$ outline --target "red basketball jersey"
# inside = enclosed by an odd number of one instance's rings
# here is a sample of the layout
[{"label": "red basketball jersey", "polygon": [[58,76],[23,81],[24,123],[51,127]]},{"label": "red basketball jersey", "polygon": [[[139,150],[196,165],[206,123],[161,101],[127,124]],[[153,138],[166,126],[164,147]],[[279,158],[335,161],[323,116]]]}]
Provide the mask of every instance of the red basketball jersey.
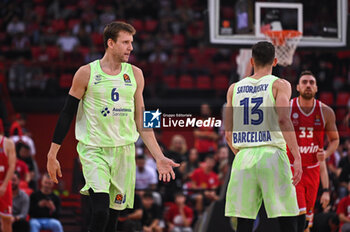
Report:
[{"label": "red basketball jersey", "polygon": [[5,155],[4,144],[4,139],[5,137],[3,136],[0,143],[0,183],[2,183],[5,178],[8,168],[8,158],[6,154]]},{"label": "red basketball jersey", "polygon": [[[313,108],[308,114],[304,113],[299,105],[298,98],[291,99],[291,120],[294,126],[295,131],[301,157],[302,161],[302,166],[304,167],[317,165],[318,161],[316,155],[319,148],[323,148],[324,144],[324,128],[325,124],[323,115],[321,107],[322,103],[317,100],[314,101]],[[287,152],[291,165],[294,161],[294,158],[287,146]]]}]

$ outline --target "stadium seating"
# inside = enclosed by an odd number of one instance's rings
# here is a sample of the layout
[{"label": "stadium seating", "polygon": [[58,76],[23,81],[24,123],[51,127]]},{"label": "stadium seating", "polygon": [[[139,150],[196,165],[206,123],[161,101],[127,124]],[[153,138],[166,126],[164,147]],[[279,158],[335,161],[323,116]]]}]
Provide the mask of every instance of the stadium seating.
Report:
[{"label": "stadium seating", "polygon": [[154,32],[156,29],[158,25],[158,21],[156,20],[149,19],[145,21],[145,31],[148,32]]},{"label": "stadium seating", "polygon": [[228,78],[224,75],[217,75],[219,76],[215,76],[213,82],[213,86],[215,90],[224,91],[226,91],[228,88],[229,83]]},{"label": "stadium seating", "polygon": [[68,73],[69,74],[62,74],[60,77],[59,84],[61,88],[66,89],[70,88],[70,87],[72,83],[73,75]]},{"label": "stadium seating", "polygon": [[165,85],[169,88],[176,88],[177,86],[177,80],[175,76],[176,75],[166,75],[168,76],[164,76],[163,79],[163,83],[165,83]]},{"label": "stadium seating", "polygon": [[321,92],[319,96],[319,100],[325,104],[331,106],[332,106],[334,101],[333,94],[332,92]]},{"label": "stadium seating", "polygon": [[338,94],[337,92],[337,97],[336,102],[337,106],[346,106],[348,104],[350,97],[350,93],[348,92],[339,92]]},{"label": "stadium seating", "polygon": [[192,89],[194,86],[194,82],[193,84],[194,80],[193,79],[190,75],[184,74],[185,75],[181,75],[179,79],[179,88],[184,89]]},{"label": "stadium seating", "polygon": [[210,89],[212,88],[211,81],[210,77],[208,76],[198,76],[196,79],[196,88],[201,89]]},{"label": "stadium seating", "polygon": [[93,42],[96,46],[102,46],[103,44],[103,38],[101,34],[99,33],[93,32],[95,33],[91,33],[91,38]]}]

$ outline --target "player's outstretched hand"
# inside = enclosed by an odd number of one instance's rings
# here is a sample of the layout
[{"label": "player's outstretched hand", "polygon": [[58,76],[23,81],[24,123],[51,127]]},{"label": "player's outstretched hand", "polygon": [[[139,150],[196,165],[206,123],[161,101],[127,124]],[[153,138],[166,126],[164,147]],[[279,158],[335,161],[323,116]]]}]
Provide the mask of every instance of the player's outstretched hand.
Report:
[{"label": "player's outstretched hand", "polygon": [[53,182],[57,184],[58,183],[57,176],[62,177],[62,174],[59,161],[55,158],[52,158],[48,157],[47,164],[47,170],[50,177]]},{"label": "player's outstretched hand", "polygon": [[324,210],[328,205],[330,200],[330,196],[329,192],[323,192],[323,193],[320,199],[320,202]]},{"label": "player's outstretched hand", "polygon": [[316,155],[319,162],[320,161],[321,162],[325,160],[326,156],[326,155],[325,151],[321,148],[319,148]]},{"label": "player's outstretched hand", "polygon": [[293,185],[296,186],[299,182],[302,176],[302,172],[301,159],[299,155],[299,158],[294,160],[293,166],[294,172],[293,179],[292,177],[293,183]]},{"label": "player's outstretched hand", "polygon": [[172,179],[175,179],[175,174],[173,170],[173,167],[178,167],[181,165],[176,163],[170,159],[166,158],[167,157],[161,157],[163,158],[159,158],[156,162],[159,175],[159,179],[160,181],[163,180],[164,182],[168,182]]}]

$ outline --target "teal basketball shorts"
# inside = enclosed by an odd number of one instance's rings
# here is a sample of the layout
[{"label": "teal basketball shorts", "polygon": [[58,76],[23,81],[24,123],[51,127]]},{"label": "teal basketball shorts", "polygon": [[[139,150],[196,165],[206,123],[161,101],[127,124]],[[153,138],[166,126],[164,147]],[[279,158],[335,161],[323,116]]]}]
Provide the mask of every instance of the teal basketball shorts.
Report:
[{"label": "teal basketball shorts", "polygon": [[266,211],[269,218],[273,218],[283,216],[295,216],[299,214],[295,187],[292,183],[292,175],[288,158],[286,152],[277,147],[267,146],[244,148],[238,152],[233,162],[230,179],[228,186],[226,198],[225,216],[239,217],[242,218],[255,219],[263,201],[265,206]]},{"label": "teal basketball shorts", "polygon": [[134,199],[136,167],[135,160],[135,145],[131,144],[123,146],[113,147],[97,147],[86,145],[80,142],[77,144],[77,149],[82,166],[84,178],[86,183],[80,192],[85,195],[89,195],[88,189],[90,188],[97,193],[108,193],[110,197],[110,208],[117,210],[122,210],[126,208],[133,208]]}]

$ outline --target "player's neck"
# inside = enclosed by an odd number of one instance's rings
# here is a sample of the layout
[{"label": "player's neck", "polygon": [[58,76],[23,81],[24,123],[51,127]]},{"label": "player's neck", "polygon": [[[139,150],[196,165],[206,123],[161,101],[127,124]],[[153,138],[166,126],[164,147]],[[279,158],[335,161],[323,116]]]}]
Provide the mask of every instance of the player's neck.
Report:
[{"label": "player's neck", "polygon": [[271,66],[267,66],[265,67],[254,67],[254,74],[251,76],[249,77],[256,79],[260,79],[260,78],[265,76],[273,74],[272,73],[272,68]]},{"label": "player's neck", "polygon": [[303,112],[307,114],[311,112],[313,108],[314,104],[314,98],[308,99],[302,98],[304,97],[299,96],[297,100],[298,100],[299,105],[303,111]]},{"label": "player's neck", "polygon": [[100,61],[100,65],[102,70],[108,74],[112,75],[116,75],[120,73],[121,69],[121,62],[120,62],[113,57],[112,54],[110,54],[106,52],[102,59]]}]

